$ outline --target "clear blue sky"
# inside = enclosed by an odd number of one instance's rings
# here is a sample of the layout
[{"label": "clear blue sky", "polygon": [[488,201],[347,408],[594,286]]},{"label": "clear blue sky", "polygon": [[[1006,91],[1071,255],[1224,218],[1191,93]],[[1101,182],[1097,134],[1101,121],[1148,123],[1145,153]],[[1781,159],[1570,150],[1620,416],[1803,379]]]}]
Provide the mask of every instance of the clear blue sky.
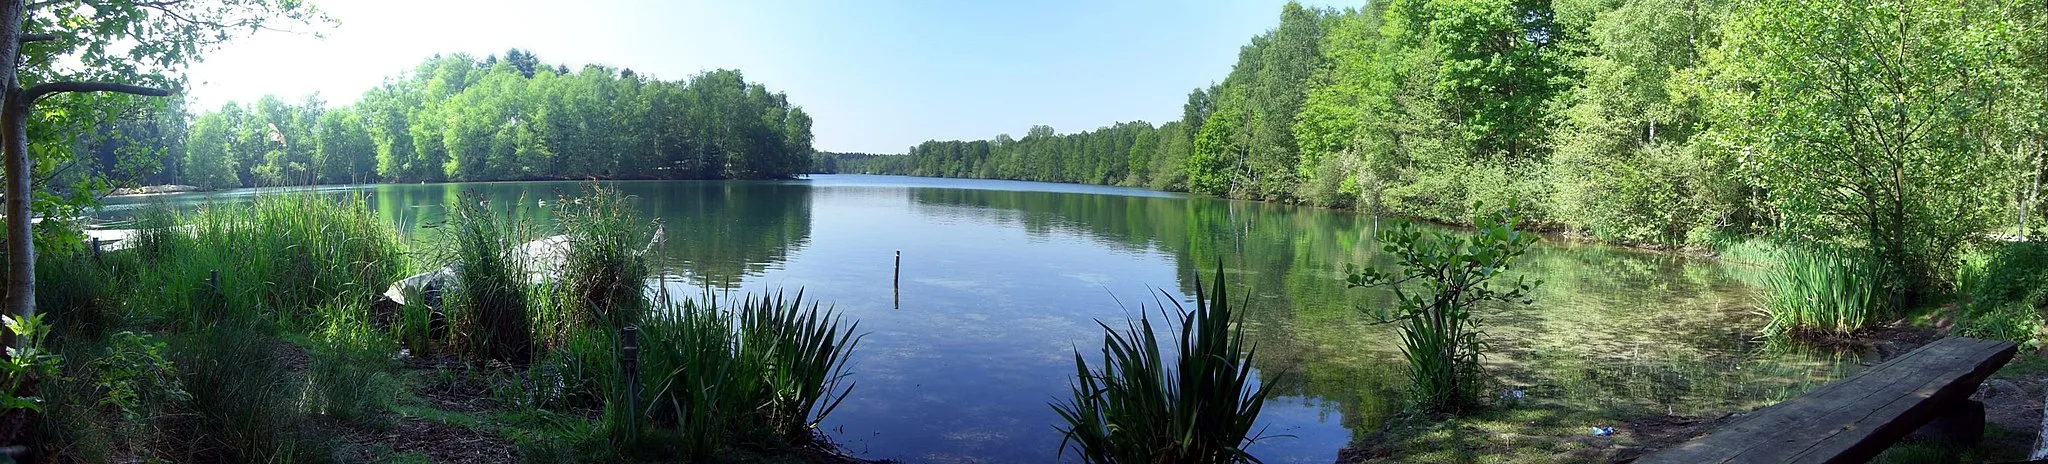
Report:
[{"label": "clear blue sky", "polygon": [[675,80],[705,69],[730,68],[789,96],[815,118],[815,146],[821,150],[896,153],[927,139],[983,139],[1003,132],[1021,136],[1030,125],[1046,123],[1066,134],[1135,119],[1159,123],[1178,118],[1188,91],[1222,79],[1249,38],[1275,26],[1283,0],[1201,1],[795,1],[560,1],[315,0],[339,22],[323,38],[267,33],[233,43],[192,69],[191,97],[203,108],[273,93],[292,101],[315,92],[331,104],[352,103],[364,90],[436,53],[493,54],[515,47],[530,50],[550,64],[603,63]]}]

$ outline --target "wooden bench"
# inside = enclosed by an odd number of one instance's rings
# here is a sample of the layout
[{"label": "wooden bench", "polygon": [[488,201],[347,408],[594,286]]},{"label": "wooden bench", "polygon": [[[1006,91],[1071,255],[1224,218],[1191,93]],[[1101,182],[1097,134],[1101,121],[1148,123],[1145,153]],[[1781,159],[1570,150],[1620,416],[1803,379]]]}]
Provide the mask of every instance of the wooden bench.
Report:
[{"label": "wooden bench", "polygon": [[1843,380],[1812,391],[1794,399],[1759,409],[1709,434],[1644,457],[1637,463],[1859,463],[1868,461],[1914,431],[1940,418],[1981,437],[1984,413],[1982,404],[1969,400],[1982,381],[2013,358],[2017,348],[2010,342],[1954,337],[1939,340]]}]

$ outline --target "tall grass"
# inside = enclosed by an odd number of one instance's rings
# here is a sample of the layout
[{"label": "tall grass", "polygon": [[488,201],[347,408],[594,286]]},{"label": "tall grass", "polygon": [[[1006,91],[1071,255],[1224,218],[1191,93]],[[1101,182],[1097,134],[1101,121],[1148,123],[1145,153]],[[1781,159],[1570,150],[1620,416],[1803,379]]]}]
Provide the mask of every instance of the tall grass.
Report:
[{"label": "tall grass", "polygon": [[1777,336],[1802,331],[1843,334],[1851,333],[1882,317],[1883,285],[1879,280],[1880,270],[1868,260],[1835,251],[1788,250],[1780,254],[1780,266],[1764,277],[1765,296],[1761,307],[1771,320],[1762,332],[1767,336]]},{"label": "tall grass", "polygon": [[[1252,366],[1253,348],[1245,345],[1240,318],[1229,305],[1220,267],[1211,296],[1202,294],[1198,281],[1196,308],[1191,313],[1174,300],[1180,336],[1163,343],[1148,314],[1119,332],[1106,324],[1101,369],[1092,369],[1077,350],[1075,354],[1076,378],[1071,398],[1052,405],[1064,421],[1062,453],[1071,448],[1090,463],[1260,462],[1241,448],[1258,439],[1250,433],[1269,391],[1267,384],[1254,385]],[[1177,352],[1163,352],[1170,342]]]},{"label": "tall grass", "polygon": [[791,299],[779,294],[742,298],[728,308],[715,296],[683,301],[647,314],[641,325],[643,407],[629,416],[622,413],[616,391],[608,401],[608,416],[620,421],[635,416],[674,432],[668,439],[683,455],[700,461],[729,446],[744,444],[803,447],[816,445],[816,425],[835,410],[854,388],[846,371],[848,359],[862,337],[856,333],[859,325],[813,303],[807,304],[800,293]]},{"label": "tall grass", "polygon": [[557,225],[568,238],[561,275],[565,308],[586,323],[604,321],[616,326],[632,324],[643,309],[649,270],[642,252],[654,235],[652,222],[640,220],[631,210],[624,195],[613,189],[592,185],[580,199],[563,198],[556,202],[553,212]]},{"label": "tall grass", "polygon": [[458,285],[446,298],[454,344],[476,358],[523,364],[531,359],[534,347],[531,327],[527,275],[528,261],[514,252],[529,232],[525,224],[509,214],[501,215],[490,210],[484,202],[473,196],[466,195],[449,207],[449,216],[444,232],[453,252],[451,263]]},{"label": "tall grass", "polygon": [[149,271],[140,274],[141,287],[163,290],[138,308],[183,323],[211,321],[215,315],[189,312],[193,303],[175,300],[200,293],[192,290],[218,283],[217,296],[238,305],[251,307],[279,320],[308,326],[318,323],[316,308],[336,299],[366,302],[387,283],[397,279],[404,270],[403,252],[395,230],[378,222],[364,197],[297,193],[268,196],[241,203],[210,204],[186,213],[160,208],[142,215],[134,249]]}]

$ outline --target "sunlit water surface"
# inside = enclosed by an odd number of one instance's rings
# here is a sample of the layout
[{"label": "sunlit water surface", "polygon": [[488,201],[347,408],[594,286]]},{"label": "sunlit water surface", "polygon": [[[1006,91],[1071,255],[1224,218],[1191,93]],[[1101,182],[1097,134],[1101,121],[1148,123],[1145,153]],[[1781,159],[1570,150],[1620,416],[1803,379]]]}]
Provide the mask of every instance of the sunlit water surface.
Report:
[{"label": "sunlit water surface", "polygon": [[[832,438],[859,456],[915,462],[1051,462],[1059,460],[1058,418],[1047,404],[1068,394],[1075,350],[1098,358],[1104,321],[1113,325],[1168,300],[1188,300],[1198,274],[1208,283],[1221,263],[1234,301],[1242,300],[1261,378],[1277,391],[1260,420],[1266,436],[1250,450],[1268,463],[1328,463],[1354,436],[1376,430],[1402,404],[1398,338],[1389,327],[1373,324],[1363,309],[1390,304],[1385,290],[1346,289],[1345,266],[1392,266],[1373,238],[1382,220],[1354,213],[1168,194],[1138,189],[1041,183],[823,174],[799,181],[614,182],[640,213],[663,222],[668,239],[658,260],[674,292],[801,290],[856,320],[867,335],[852,359],[854,394],[822,426]],[[1484,322],[1495,351],[1487,360],[1504,385],[1519,385],[1535,399],[1582,407],[1692,415],[1720,414],[1796,394],[1854,367],[1853,359],[1759,350],[1747,340],[1763,320],[1754,313],[1753,268],[1596,245],[1546,240],[1522,260],[1518,272],[1543,281],[1533,306],[1493,308]],[[365,193],[380,215],[414,234],[426,233],[460,192],[475,191],[500,206],[523,202],[532,221],[547,222],[542,204],[582,191],[584,182],[331,186],[320,191]],[[153,203],[185,206],[250,198],[279,190],[252,190],[109,200],[104,217],[120,217]],[[891,288],[897,251],[902,253],[900,288]]]}]

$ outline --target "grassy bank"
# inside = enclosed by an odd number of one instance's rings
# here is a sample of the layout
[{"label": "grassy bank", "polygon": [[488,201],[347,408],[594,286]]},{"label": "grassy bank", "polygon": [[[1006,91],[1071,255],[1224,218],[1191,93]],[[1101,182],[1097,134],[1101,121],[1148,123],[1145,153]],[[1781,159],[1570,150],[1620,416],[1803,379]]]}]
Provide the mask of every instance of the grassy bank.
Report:
[{"label": "grassy bank", "polygon": [[[101,254],[53,251],[39,258],[38,304],[51,331],[40,345],[61,358],[61,370],[36,380],[43,411],[25,429],[32,460],[51,462],[395,462],[846,461],[814,429],[850,392],[845,358],[859,340],[855,323],[801,297],[703,297],[657,304],[640,296],[649,273],[642,256],[656,224],[636,217],[617,193],[594,188],[579,202],[560,201],[555,230],[543,230],[471,198],[451,205],[450,221],[417,232],[430,237],[415,251],[390,224],[379,223],[363,197],[294,193],[182,211],[158,209],[142,215],[140,234],[123,250]],[[445,266],[461,283],[409,289],[403,305],[380,296],[394,280]],[[556,233],[567,252],[548,280],[530,278],[545,263],[518,246]],[[620,334],[629,326],[638,330],[639,370],[627,372]]]}]

